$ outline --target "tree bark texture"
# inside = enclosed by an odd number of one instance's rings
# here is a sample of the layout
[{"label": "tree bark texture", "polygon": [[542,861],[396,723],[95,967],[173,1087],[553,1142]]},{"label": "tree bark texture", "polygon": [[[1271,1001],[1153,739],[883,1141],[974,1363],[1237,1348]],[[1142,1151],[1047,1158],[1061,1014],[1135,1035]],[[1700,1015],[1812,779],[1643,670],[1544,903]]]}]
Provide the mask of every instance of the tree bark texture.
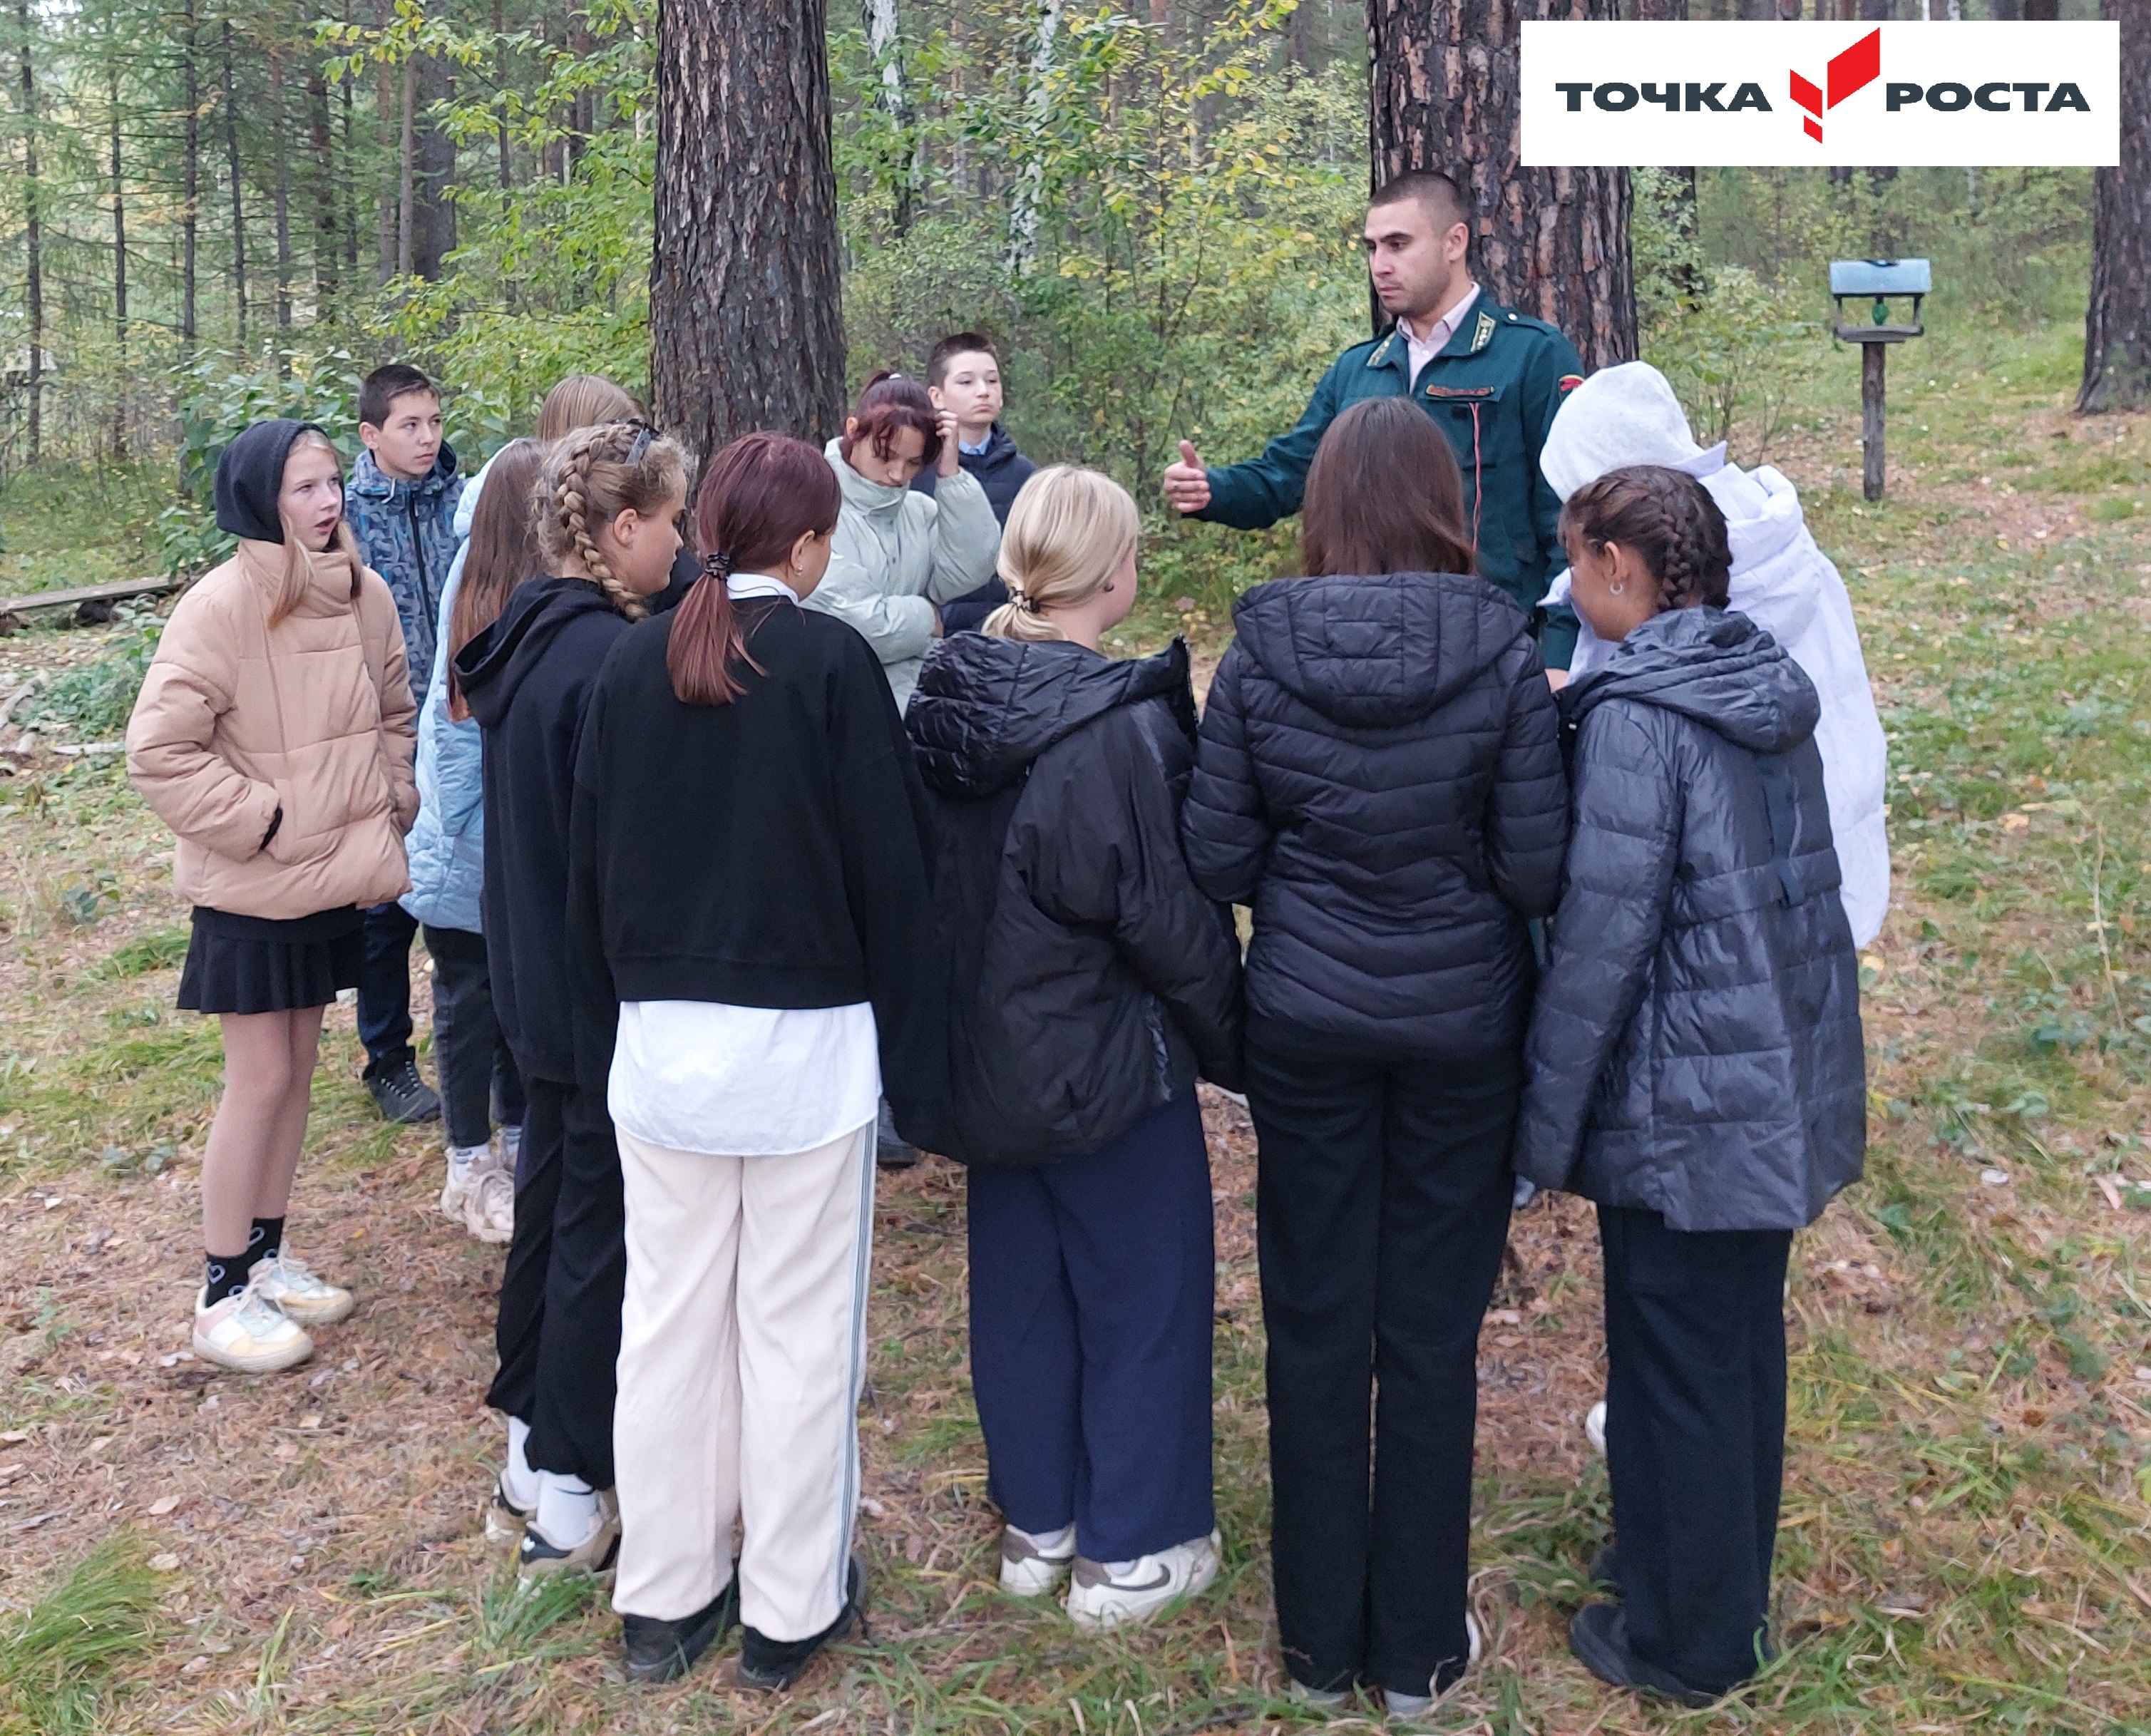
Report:
[{"label": "tree bark texture", "polygon": [[197,335],[197,255],[200,181],[200,89],[198,53],[198,23],[195,0],[182,0],[182,48],[185,103],[183,149],[182,274],[180,332],[182,364],[191,359]]},{"label": "tree bark texture", "polygon": [[1035,261],[1043,185],[1042,136],[1050,119],[1052,74],[1064,10],[1064,0],[1038,0],[1025,84],[1025,129],[1030,135],[1029,156],[1019,173],[1010,207],[1006,266],[1012,276],[1027,273]]},{"label": "tree bark texture", "polygon": [[275,316],[280,377],[289,372],[288,347],[292,315],[291,301],[292,252],[290,215],[291,193],[290,150],[286,148],[287,114],[283,45],[273,38],[269,51],[270,107],[276,144],[276,175],[273,193],[274,234],[276,251]]},{"label": "tree bark texture", "polygon": [[2103,0],[2103,17],[2121,23],[2121,139],[2118,166],[2095,170],[2093,280],[2087,329],[2085,369],[2078,409],[2088,413],[2151,407],[2151,7],[2143,0]]},{"label": "tree bark texture", "polygon": [[312,159],[314,219],[313,268],[316,320],[326,317],[335,301],[338,286],[339,224],[328,85],[317,60],[310,66],[306,84],[310,141]]},{"label": "tree bark texture", "polygon": [[418,114],[415,119],[411,270],[420,278],[433,282],[441,276],[443,260],[456,246],[455,208],[450,196],[456,168],[456,144],[432,118],[437,106],[453,100],[453,69],[448,61],[439,56],[427,56],[418,67],[417,90]]},{"label": "tree bark texture", "polygon": [[1632,190],[1627,169],[1522,167],[1520,161],[1520,23],[1526,18],[1611,19],[1618,16],[1614,0],[1366,0],[1370,53],[1369,139],[1374,185],[1414,168],[1442,169],[1462,187],[1472,222],[1474,272],[1498,300],[1560,326],[1592,369],[1636,357],[1638,344],[1629,225]]},{"label": "tree bark texture", "polygon": [[247,274],[243,186],[234,77],[234,48],[232,28],[228,16],[221,23],[221,85],[232,220],[233,279],[235,287],[237,342],[240,350],[245,350],[248,341]]},{"label": "tree bark texture", "polygon": [[19,33],[20,109],[24,143],[23,192],[25,221],[28,335],[28,410],[25,461],[33,467],[39,462],[42,438],[43,362],[44,341],[41,193],[38,149],[38,114],[33,44],[33,20],[30,0],[17,0],[17,20]]},{"label": "tree bark texture", "polygon": [[660,423],[684,436],[703,459],[741,433],[769,428],[822,442],[842,429],[845,367],[824,0],[662,0],[658,34],[655,232],[650,296],[655,407]]},{"label": "tree bark texture", "polygon": [[401,68],[400,127],[397,161],[397,210],[395,268],[397,276],[408,276],[413,271],[416,170],[416,127],[418,56],[407,51]]},{"label": "tree bark texture", "polygon": [[107,89],[109,135],[109,172],[113,199],[114,341],[119,386],[113,398],[112,452],[114,460],[124,460],[127,455],[128,316],[127,250],[119,68],[116,58],[107,64]]},{"label": "tree bark texture", "polygon": [[893,196],[893,229],[900,236],[910,230],[917,195],[919,168],[914,124],[905,80],[898,0],[860,0],[863,24],[867,31],[869,48],[878,68],[879,90],[878,99],[894,135],[893,149],[884,170],[889,179]]}]

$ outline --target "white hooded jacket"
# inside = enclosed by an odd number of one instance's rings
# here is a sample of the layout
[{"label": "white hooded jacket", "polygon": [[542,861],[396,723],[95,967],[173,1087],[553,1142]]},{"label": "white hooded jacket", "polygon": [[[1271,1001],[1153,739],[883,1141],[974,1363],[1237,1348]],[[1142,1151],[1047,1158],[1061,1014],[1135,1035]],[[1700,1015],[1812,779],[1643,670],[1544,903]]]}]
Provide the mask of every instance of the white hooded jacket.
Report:
[{"label": "white hooded jacket", "polygon": [[[1865,947],[1880,930],[1888,903],[1890,876],[1884,808],[1886,752],[1846,587],[1805,526],[1796,489],[1781,473],[1766,465],[1749,472],[1727,462],[1723,443],[1706,451],[1693,442],[1684,411],[1663,375],[1645,362],[1632,362],[1600,371],[1569,394],[1554,421],[1541,455],[1542,473],[1563,502],[1586,483],[1618,467],[1651,463],[1683,470],[1700,480],[1727,517],[1733,564],[1728,606],[1749,616],[1774,636],[1814,682],[1823,706],[1816,733],[1842,881],[1842,899],[1856,945]],[[1570,671],[1577,676],[1610,657],[1615,650],[1583,623]],[[1566,601],[1571,581],[1566,570],[1555,580],[1545,602]]]}]

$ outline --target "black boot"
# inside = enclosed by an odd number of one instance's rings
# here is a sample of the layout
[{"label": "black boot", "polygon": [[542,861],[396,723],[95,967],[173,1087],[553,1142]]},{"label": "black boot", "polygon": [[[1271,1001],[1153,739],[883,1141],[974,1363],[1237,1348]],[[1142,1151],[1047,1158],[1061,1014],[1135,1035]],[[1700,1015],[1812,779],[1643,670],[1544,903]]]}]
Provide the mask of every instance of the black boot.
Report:
[{"label": "black boot", "polygon": [[701,1610],[675,1622],[629,1614],[621,1617],[625,1673],[631,1682],[662,1683],[686,1675],[701,1655],[736,1623],[738,1611],[737,1571],[721,1592]]},{"label": "black boot", "polygon": [[1625,1614],[1612,1603],[1596,1603],[1586,1606],[1573,1619],[1570,1633],[1571,1652],[1595,1677],[1607,1684],[1639,1693],[1661,1696],[1693,1709],[1711,1706],[1723,1696],[1690,1687],[1672,1674],[1635,1657],[1628,1644]]},{"label": "black boot", "polygon": [[751,1626],[744,1627],[737,1673],[741,1686],[781,1693],[793,1685],[822,1647],[846,1637],[858,1621],[863,1602],[865,1579],[863,1565],[856,1555],[849,1563],[846,1604],[829,1627],[817,1634],[798,1641],[773,1641],[764,1637]]}]

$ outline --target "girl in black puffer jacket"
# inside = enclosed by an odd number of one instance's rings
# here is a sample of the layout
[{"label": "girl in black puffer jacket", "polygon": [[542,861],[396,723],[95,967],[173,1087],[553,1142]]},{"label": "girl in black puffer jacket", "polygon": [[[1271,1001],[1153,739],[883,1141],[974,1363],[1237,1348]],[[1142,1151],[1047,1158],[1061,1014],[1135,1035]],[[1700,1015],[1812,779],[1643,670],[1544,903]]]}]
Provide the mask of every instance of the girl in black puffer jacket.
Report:
[{"label": "girl in black puffer jacket", "polygon": [[[1394,1715],[1417,1716],[1478,1651],[1465,1599],[1478,1332],[1500,1264],[1513,1192],[1509,1156],[1533,970],[1527,924],[1554,904],[1566,828],[1554,704],[1524,614],[1472,569],[1455,459],[1426,415],[1399,399],[1349,409],[1326,434],[1308,475],[1303,532],[1309,577],[1258,586],[1235,608],[1237,636],[1211,687],[1183,828],[1192,868],[1206,892],[1254,908],[1248,969],[1248,1098],[1259,1141],[1258,1233],[1268,1354],[1275,1592],[1288,1672],[1306,1695],[1342,1698],[1357,1682],[1384,1690]],[[1370,1473],[1369,1384],[1379,1388]]]},{"label": "girl in black puffer jacket", "polygon": [[1753,1673],[1762,1654],[1783,1464],[1786,1373],[1782,1293],[1792,1235],[1862,1172],[1865,1086],[1855,959],[1814,731],[1819,701],[1801,668],[1744,615],[1724,612],[1730,561],[1724,516],[1698,480],[1668,468],[1613,470],[1571,496],[1562,516],[1577,608],[1616,653],[1562,694],[1561,708],[1573,744],[1573,845],[1529,1039],[1530,1081],[1517,1139],[1518,1166],[1531,1179],[1597,1202],[1604,1248],[1609,1375],[1607,1433],[1617,1543],[1594,1568],[1623,1598],[1581,1611],[1571,1630],[1572,1648],[1601,1679],[1704,1703]]},{"label": "girl in black puffer jacket", "polygon": [[1207,1150],[1194,1090],[1197,1075],[1237,1084],[1240,1032],[1239,957],[1228,915],[1197,890],[1181,854],[1178,810],[1193,758],[1194,711],[1184,646],[1125,663],[1106,659],[1098,645],[1133,603],[1137,514],[1126,491],[1098,473],[1054,466],[1026,483],[1010,513],[999,564],[1013,598],[974,633],[944,640],[929,655],[906,720],[935,811],[940,893],[952,953],[949,1153],[968,1164],[972,1365],[994,1501],[1005,1518],[1000,1583],[1016,1595],[1045,1595],[1072,1571],[1068,1613],[1086,1627],[1141,1619],[1209,1585],[1219,1567],[1211,1485],[1212,1208]]}]

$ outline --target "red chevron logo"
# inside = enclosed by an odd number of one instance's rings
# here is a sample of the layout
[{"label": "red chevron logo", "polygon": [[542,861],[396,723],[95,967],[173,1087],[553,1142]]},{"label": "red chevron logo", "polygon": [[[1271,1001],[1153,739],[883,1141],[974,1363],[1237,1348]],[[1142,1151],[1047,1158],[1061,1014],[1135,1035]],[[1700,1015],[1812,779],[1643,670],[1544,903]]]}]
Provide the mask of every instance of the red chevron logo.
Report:
[{"label": "red chevron logo", "polygon": [[1827,63],[1825,90],[1796,71],[1790,73],[1790,94],[1794,101],[1807,113],[1802,124],[1808,137],[1819,143],[1824,139],[1820,119],[1826,111],[1880,78],[1881,31],[1878,28]]}]

